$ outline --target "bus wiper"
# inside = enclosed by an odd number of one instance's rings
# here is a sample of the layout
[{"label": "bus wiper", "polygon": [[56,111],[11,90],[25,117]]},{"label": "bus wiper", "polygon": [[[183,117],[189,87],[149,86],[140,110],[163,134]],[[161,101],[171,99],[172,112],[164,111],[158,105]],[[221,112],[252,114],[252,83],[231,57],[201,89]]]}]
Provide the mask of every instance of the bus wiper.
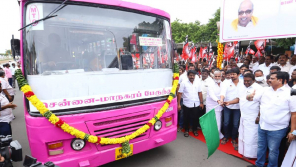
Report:
[{"label": "bus wiper", "polygon": [[65,3],[69,0],[64,0],[60,5],[51,12],[45,17],[41,19],[35,21],[19,29],[19,31],[25,29],[27,27],[37,23],[41,21],[44,21],[51,18],[58,16],[59,15],[53,15],[66,6]]},{"label": "bus wiper", "polygon": [[59,15],[54,15],[52,16],[47,16],[41,19],[35,21],[25,26],[20,29],[19,30],[19,31],[25,29],[27,27],[37,23],[40,21],[42,21],[55,17]]}]

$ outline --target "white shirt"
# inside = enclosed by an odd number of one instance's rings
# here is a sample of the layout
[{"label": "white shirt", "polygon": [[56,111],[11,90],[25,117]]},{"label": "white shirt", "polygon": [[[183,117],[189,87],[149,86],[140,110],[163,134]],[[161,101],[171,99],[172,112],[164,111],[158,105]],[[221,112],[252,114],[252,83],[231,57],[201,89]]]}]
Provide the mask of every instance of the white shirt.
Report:
[{"label": "white shirt", "polygon": [[240,108],[241,112],[241,118],[253,120],[257,117],[260,109],[260,103],[257,101],[249,101],[246,99],[247,95],[248,95],[254,92],[255,89],[257,93],[263,90],[263,87],[256,83],[253,83],[251,86],[247,87],[245,85],[241,85],[238,95]]},{"label": "white shirt", "polygon": [[252,62],[249,66],[250,70],[254,71],[252,72],[254,73],[259,67],[259,62],[255,62],[255,63]]},{"label": "white shirt", "polygon": [[[0,122],[8,122],[8,123],[12,121],[13,119],[12,109],[11,108],[7,108],[1,111],[0,112]],[[4,96],[6,95],[0,94],[0,100],[1,106],[5,106],[5,105],[9,104],[9,102],[7,98]]]},{"label": "white shirt", "polygon": [[200,104],[199,95],[198,97],[198,92],[202,92],[200,84],[199,84],[200,82],[195,79],[195,82],[194,80],[193,85],[189,80],[187,81],[183,81],[180,85],[179,92],[182,93],[183,101],[183,105],[184,105],[189,108],[198,107]]},{"label": "white shirt", "polygon": [[186,71],[182,74],[181,75],[179,78],[179,84],[181,84],[183,80],[188,80],[187,73]]},{"label": "white shirt", "polygon": [[280,64],[276,64],[277,67],[278,65],[281,69],[281,71],[288,72],[289,73],[292,66],[293,65],[290,65],[287,61],[286,65],[282,66]]},{"label": "white shirt", "polygon": [[208,88],[210,85],[210,84],[214,82],[212,78],[208,76],[207,79],[203,80],[201,78],[200,82],[202,91],[203,99],[203,104],[207,104],[206,103]]},{"label": "white shirt", "polygon": [[291,115],[291,112],[296,112],[296,96],[290,96],[291,89],[286,87],[287,86],[283,86],[275,91],[272,87],[264,88],[262,92],[255,93],[254,101],[256,101],[260,102],[260,122],[259,122],[261,129],[272,131],[280,130],[285,128],[288,127]]},{"label": "white shirt", "polygon": [[267,67],[265,63],[260,65],[259,65],[258,69],[264,72],[263,73],[263,74],[266,79],[266,76],[270,74],[270,68],[274,65],[272,63],[268,66]]},{"label": "white shirt", "polygon": [[[243,82],[239,80],[239,81],[236,86],[231,79],[230,81],[227,82],[227,81],[224,83],[222,88],[220,96],[221,95],[225,97],[224,101],[227,102],[227,101],[231,101],[238,97],[238,89],[240,88],[240,84]],[[239,109],[239,104],[234,104],[227,106],[227,108],[232,109]]]},{"label": "white shirt", "polygon": [[244,63],[237,63],[237,66],[240,68],[243,64]]},{"label": "white shirt", "polygon": [[[9,95],[15,96],[13,95],[15,95],[15,91],[14,88],[12,88],[7,80],[1,77],[0,76],[0,80],[2,89],[6,89]],[[2,93],[5,97],[5,94],[2,90]]]},{"label": "white shirt", "polygon": [[[220,86],[215,82],[214,81],[209,84],[208,91],[206,99],[207,99],[206,102],[207,109],[208,107],[211,111],[211,109],[218,105],[217,101],[220,100],[220,95],[223,84],[223,82],[220,83]],[[222,106],[219,106],[214,109],[217,111],[222,111]]]},{"label": "white shirt", "polygon": [[12,75],[15,75],[15,70],[18,68],[12,68],[14,67],[10,68]]},{"label": "white shirt", "polygon": [[291,66],[289,73],[291,79],[291,77],[293,72],[296,68],[296,66]]}]

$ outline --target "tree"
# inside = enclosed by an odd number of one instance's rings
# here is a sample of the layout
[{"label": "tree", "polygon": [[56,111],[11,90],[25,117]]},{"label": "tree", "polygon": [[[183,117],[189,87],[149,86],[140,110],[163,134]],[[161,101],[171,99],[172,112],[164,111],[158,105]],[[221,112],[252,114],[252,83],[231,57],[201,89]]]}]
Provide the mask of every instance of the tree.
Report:
[{"label": "tree", "polygon": [[6,56],[11,55],[11,50],[6,50],[5,53]]},{"label": "tree", "polygon": [[285,49],[290,49],[290,45],[291,46],[295,44],[295,38],[283,38],[281,39],[276,39],[275,41],[277,42],[277,46],[279,47],[283,47]]},{"label": "tree", "polygon": [[178,19],[177,19],[171,23],[172,34],[173,38],[176,43],[180,43],[186,40],[185,39],[186,35],[188,35],[188,41],[192,41],[196,42],[197,41],[196,39],[198,35],[197,32],[198,32],[200,27],[200,22],[198,21],[193,22],[195,23],[182,23],[182,20]]},{"label": "tree", "polygon": [[176,43],[180,43],[184,41],[187,34],[188,36],[188,41],[192,41],[196,43],[203,41],[215,42],[218,37],[217,38],[218,31],[216,23],[220,20],[220,9],[218,9],[213,16],[215,18],[211,18],[207,24],[203,25],[198,21],[187,23],[182,23],[182,20],[178,19],[177,19],[171,23],[172,33],[173,38]]}]

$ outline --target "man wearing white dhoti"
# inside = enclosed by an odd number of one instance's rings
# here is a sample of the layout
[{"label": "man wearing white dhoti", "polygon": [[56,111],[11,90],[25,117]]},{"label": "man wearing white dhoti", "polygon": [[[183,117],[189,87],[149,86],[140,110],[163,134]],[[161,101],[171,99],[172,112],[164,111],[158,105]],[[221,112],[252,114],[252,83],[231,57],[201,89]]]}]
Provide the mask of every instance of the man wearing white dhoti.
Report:
[{"label": "man wearing white dhoti", "polygon": [[[222,133],[221,132],[221,121],[223,107],[219,105],[220,101],[220,96],[222,84],[221,77],[222,79],[222,72],[220,71],[215,71],[214,74],[214,82],[211,82],[208,86],[208,91],[206,99],[206,112],[208,112],[214,108],[215,108],[215,112],[217,124],[219,132],[219,136],[221,140],[224,137]],[[217,106],[218,105],[220,106]]]},{"label": "man wearing white dhoti", "polygon": [[263,87],[256,83],[254,74],[250,73],[248,73],[244,75],[244,85],[241,85],[240,89],[239,87],[238,98],[234,100],[229,102],[225,102],[226,104],[227,105],[234,104],[239,102],[241,112],[241,116],[239,129],[238,152],[247,158],[257,158],[257,153],[258,145],[257,147],[258,137],[258,124],[255,124],[255,121],[259,113],[260,107],[260,103],[257,101],[247,101],[246,96],[254,92],[255,89],[258,92],[262,91]]},{"label": "man wearing white dhoti", "polygon": [[283,162],[281,166],[282,167],[296,167],[296,140],[293,140],[290,145],[288,150],[286,154]]},{"label": "man wearing white dhoti", "polygon": [[[282,163],[281,167],[296,167],[296,114],[295,112],[291,114],[291,130],[287,137],[288,138],[288,142],[291,142],[288,150]],[[296,100],[296,90],[292,90],[291,95],[292,100],[295,102]],[[296,106],[295,104],[294,106]]]}]

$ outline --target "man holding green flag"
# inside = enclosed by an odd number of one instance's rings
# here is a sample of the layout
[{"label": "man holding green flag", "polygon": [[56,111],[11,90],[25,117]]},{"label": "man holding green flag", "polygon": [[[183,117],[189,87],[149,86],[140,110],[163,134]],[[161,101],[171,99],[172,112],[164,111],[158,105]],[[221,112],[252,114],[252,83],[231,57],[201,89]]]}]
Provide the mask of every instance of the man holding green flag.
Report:
[{"label": "man holding green flag", "polygon": [[214,74],[214,81],[209,87],[207,97],[207,102],[206,106],[207,106],[206,110],[206,114],[200,118],[200,123],[202,130],[203,133],[205,137],[206,142],[208,149],[208,158],[216,151],[219,146],[220,140],[220,138],[223,138],[223,136],[221,132],[220,133],[221,127],[221,113],[223,108],[219,105],[220,101],[220,96],[221,88],[222,84],[221,79],[222,74],[221,71],[215,71]]}]

